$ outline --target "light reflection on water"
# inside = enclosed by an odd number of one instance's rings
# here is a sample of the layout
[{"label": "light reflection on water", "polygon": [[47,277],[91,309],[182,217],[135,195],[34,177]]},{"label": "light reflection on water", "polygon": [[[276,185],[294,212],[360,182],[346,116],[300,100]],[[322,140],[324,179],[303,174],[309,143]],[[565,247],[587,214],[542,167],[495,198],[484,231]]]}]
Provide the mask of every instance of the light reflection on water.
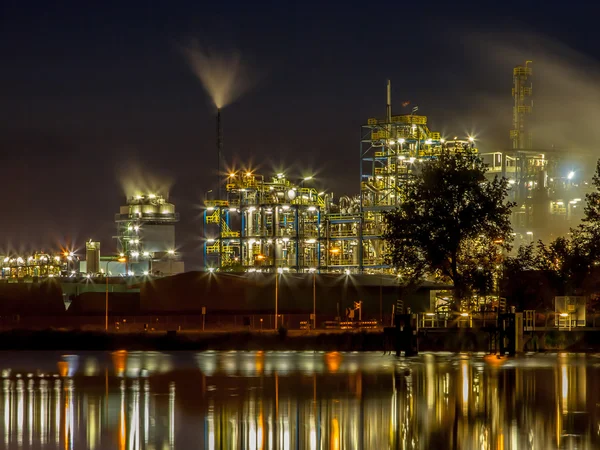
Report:
[{"label": "light reflection on water", "polygon": [[121,352],[109,353],[84,353],[76,355],[45,353],[0,353],[3,380],[0,403],[0,440],[2,448],[120,449],[272,449],[507,449],[600,448],[600,358],[596,355],[528,355],[506,361],[477,355],[425,354],[406,360],[374,353],[264,352],[159,353],[155,352]]}]

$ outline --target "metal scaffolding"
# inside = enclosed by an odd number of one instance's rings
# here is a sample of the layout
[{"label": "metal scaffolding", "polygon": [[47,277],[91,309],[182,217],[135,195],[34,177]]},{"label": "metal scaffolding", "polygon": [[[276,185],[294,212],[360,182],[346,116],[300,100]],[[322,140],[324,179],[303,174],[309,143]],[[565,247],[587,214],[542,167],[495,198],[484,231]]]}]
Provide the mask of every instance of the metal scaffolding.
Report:
[{"label": "metal scaffolding", "polygon": [[205,201],[204,222],[205,243],[204,248],[205,266],[210,270],[239,270],[262,271],[288,270],[299,272],[319,270],[324,264],[321,251],[325,238],[321,223],[322,212],[326,207],[327,196],[318,192],[313,188],[304,187],[302,181],[294,185],[283,173],[269,179],[255,173],[241,171],[230,173],[227,179],[225,199],[209,200]]},{"label": "metal scaffolding", "polygon": [[421,163],[444,152],[477,152],[473,138],[444,140],[440,134],[429,130],[426,116],[416,115],[416,108],[409,114],[393,116],[391,106],[391,87],[388,81],[388,98],[385,119],[370,119],[362,127],[360,147],[360,194],[352,197],[344,195],[335,202],[333,196],[305,186],[304,179],[294,183],[282,173],[270,178],[251,172],[241,171],[230,173],[226,185],[226,198],[205,201],[204,221],[204,258],[206,270],[253,271],[271,272],[275,271],[353,273],[383,273],[391,270],[385,259],[385,244],[382,238],[384,227],[384,212],[394,209],[401,201],[402,188],[419,168]]},{"label": "metal scaffolding", "polygon": [[526,61],[524,66],[520,65],[513,69],[513,126],[510,132],[512,149],[482,153],[482,158],[488,166],[488,175],[492,177],[497,175],[505,177],[509,180],[510,188],[508,200],[516,202],[512,217],[512,224],[515,232],[517,245],[542,239],[548,239],[566,232],[582,218],[584,206],[582,202],[589,187],[585,181],[592,174],[585,173],[586,155],[582,152],[567,152],[563,149],[536,149],[532,147],[532,136],[530,121],[533,106],[531,78],[532,74],[531,61]]},{"label": "metal scaffolding", "polygon": [[382,236],[384,229],[384,212],[392,210],[402,202],[402,188],[419,169],[421,164],[436,157],[443,152],[459,153],[464,152],[477,152],[473,137],[462,140],[457,138],[446,140],[437,132],[430,131],[427,125],[427,116],[415,115],[417,108],[413,108],[412,114],[391,115],[391,109],[388,105],[388,117],[383,120],[374,118],[368,119],[367,124],[362,126],[360,148],[360,180],[361,192],[359,200],[359,216],[361,223],[360,232],[358,236],[358,246],[360,254],[359,272],[388,268],[385,259],[385,248]]},{"label": "metal scaffolding", "polygon": [[115,222],[117,230],[117,241],[118,251],[127,258],[129,265],[141,264],[147,266],[146,270],[151,270],[152,263],[164,260],[174,260],[178,258],[175,241],[175,225],[179,220],[179,213],[175,213],[175,206],[167,201],[162,195],[151,193],[149,194],[139,194],[127,199],[127,204],[120,207],[119,213],[115,215]]}]

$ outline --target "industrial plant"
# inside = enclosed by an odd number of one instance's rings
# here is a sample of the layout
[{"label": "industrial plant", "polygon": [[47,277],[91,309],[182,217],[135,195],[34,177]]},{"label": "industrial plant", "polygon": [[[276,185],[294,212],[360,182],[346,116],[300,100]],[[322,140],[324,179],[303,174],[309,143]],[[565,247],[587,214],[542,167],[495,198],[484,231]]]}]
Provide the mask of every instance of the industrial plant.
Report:
[{"label": "industrial plant", "polygon": [[[479,152],[473,136],[445,137],[429,128],[427,116],[416,114],[418,107],[409,114],[392,114],[391,87],[388,80],[386,114],[383,118],[369,118],[361,128],[359,194],[335,198],[331,195],[308,186],[311,178],[295,179],[285,173],[261,174],[250,171],[236,171],[219,180],[218,193],[225,191],[219,198],[206,200],[204,218],[204,261],[207,271],[283,272],[392,273],[386,260],[383,213],[398,207],[402,188],[419,169],[421,164],[441,153]],[[481,152],[481,157],[489,167],[489,176],[505,176],[511,187],[508,201],[517,202],[512,219],[516,247],[540,239],[549,239],[565,233],[581,219],[583,212],[583,201],[591,174],[584,169],[594,166],[586,162],[590,157],[582,152],[535,148],[529,120],[533,110],[531,78],[533,74],[531,60],[513,69],[513,118],[510,133],[513,148]],[[219,113],[217,121],[219,168],[222,173],[222,136]]]},{"label": "industrial plant", "polygon": [[[206,198],[203,216],[203,258],[206,271],[374,274],[393,274],[386,258],[386,245],[382,237],[384,230],[384,213],[398,207],[402,189],[420,169],[422,164],[442,153],[477,152],[489,167],[488,176],[505,176],[510,182],[509,200],[516,203],[512,219],[516,247],[523,243],[549,239],[565,233],[581,219],[592,166],[591,159],[586,153],[536,147],[531,125],[533,112],[532,61],[513,68],[512,87],[513,106],[512,127],[508,134],[512,148],[479,150],[474,136],[446,136],[431,130],[427,116],[418,114],[417,106],[405,114],[394,114],[392,110],[391,85],[388,80],[385,115],[367,119],[361,127],[358,160],[360,171],[355,193],[334,198],[332,193],[315,188],[313,177],[295,177],[285,172],[268,174],[247,170],[225,172],[221,110],[217,111],[217,143],[218,179],[213,198]],[[180,217],[167,195],[156,192],[140,192],[127,198],[114,217],[116,252],[108,250],[109,257],[101,257],[100,242],[86,242],[86,255],[76,255],[70,250],[61,250],[53,253],[35,252],[29,255],[1,255],[3,279],[90,275],[173,275],[184,271],[184,264],[177,248],[175,229]]]},{"label": "industrial plant", "polygon": [[533,89],[531,79],[534,73],[530,60],[513,69],[513,79],[512,94],[513,99],[512,128],[510,132],[511,148],[482,153],[482,159],[489,166],[488,175],[492,177],[498,175],[507,178],[511,187],[508,200],[518,204],[513,212],[512,221],[516,245],[532,242],[540,239],[547,241],[565,234],[583,218],[585,195],[588,191],[588,180],[592,178],[595,162],[588,152],[552,148],[542,149],[534,146],[535,141],[531,128],[531,117],[533,113]]},{"label": "industrial plant", "polygon": [[175,238],[175,226],[179,219],[179,214],[175,212],[175,206],[167,201],[163,195],[151,193],[136,195],[127,199],[126,204],[121,206],[114,219],[117,231],[115,238],[117,252],[109,251],[109,256],[101,256],[101,242],[90,240],[85,244],[85,257],[76,254],[71,250],[63,250],[51,253],[37,252],[30,255],[7,255],[2,257],[1,279],[16,279],[46,277],[74,277],[85,276],[89,278],[99,276],[128,276],[143,275],[164,276],[173,275],[184,272],[184,263],[177,249]]},{"label": "industrial plant", "polygon": [[179,213],[175,213],[175,206],[159,194],[139,194],[128,199],[126,205],[121,206],[119,213],[115,215],[117,248],[118,252],[126,258],[132,271],[139,273],[145,272],[163,274],[173,274],[183,272],[184,267],[179,255],[176,251],[175,232],[175,226],[179,221]]}]

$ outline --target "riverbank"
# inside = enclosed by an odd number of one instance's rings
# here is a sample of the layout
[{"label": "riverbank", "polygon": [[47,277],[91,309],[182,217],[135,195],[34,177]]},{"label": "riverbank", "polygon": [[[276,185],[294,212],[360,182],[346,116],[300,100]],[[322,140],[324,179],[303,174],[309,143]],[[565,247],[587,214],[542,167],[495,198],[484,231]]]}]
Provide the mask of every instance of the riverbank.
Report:
[{"label": "riverbank", "polygon": [[[222,351],[237,350],[242,351],[271,350],[310,351],[392,351],[391,342],[381,331],[346,332],[342,331],[290,331],[279,334],[273,331],[252,332],[248,331],[211,332],[181,331],[136,333],[65,330],[45,330],[41,331],[19,330],[0,331],[0,350],[49,350],[72,351],[112,351],[119,350],[142,351],[195,351],[218,350]],[[544,331],[530,333],[524,337],[523,351],[564,351],[595,352],[600,351],[600,331]],[[489,351],[489,334],[481,331],[464,331],[449,330],[443,332],[419,334],[419,351]]]},{"label": "riverbank", "polygon": [[318,332],[294,331],[281,334],[272,331],[254,332],[242,331],[220,332],[153,332],[139,333],[78,331],[46,330],[40,331],[18,330],[0,331],[0,350],[53,350],[76,351],[113,351],[117,350],[142,351],[176,351],[180,350],[195,351],[218,350],[222,351],[235,350],[290,350],[303,351],[307,350],[324,351],[374,351],[383,350],[383,332],[363,332],[359,333],[345,332]]}]

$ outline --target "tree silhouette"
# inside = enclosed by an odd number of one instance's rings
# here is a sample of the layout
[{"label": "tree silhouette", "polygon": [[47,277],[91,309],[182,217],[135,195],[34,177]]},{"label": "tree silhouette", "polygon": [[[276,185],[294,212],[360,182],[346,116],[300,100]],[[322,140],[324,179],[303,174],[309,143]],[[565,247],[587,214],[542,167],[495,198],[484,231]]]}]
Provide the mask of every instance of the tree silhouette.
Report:
[{"label": "tree silhouette", "polygon": [[508,180],[496,176],[492,179],[486,178],[487,167],[476,154],[468,152],[458,154],[444,153],[432,160],[421,162],[420,170],[403,186],[398,189],[403,201],[396,210],[385,213],[386,229],[384,236],[389,248],[389,261],[410,284],[425,277],[434,277],[454,283],[456,301],[476,293],[484,296],[490,290],[501,250],[510,250],[511,231],[510,216],[513,203],[507,202]]}]

